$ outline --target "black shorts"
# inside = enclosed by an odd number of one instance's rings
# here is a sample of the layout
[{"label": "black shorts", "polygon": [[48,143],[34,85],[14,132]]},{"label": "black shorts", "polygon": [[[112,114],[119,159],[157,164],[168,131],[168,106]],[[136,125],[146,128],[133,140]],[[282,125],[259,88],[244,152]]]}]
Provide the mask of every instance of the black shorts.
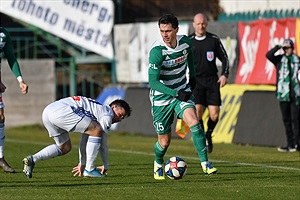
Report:
[{"label": "black shorts", "polygon": [[218,77],[216,76],[212,76],[210,77],[196,77],[196,86],[194,90],[193,89],[194,100],[195,104],[201,104],[205,106],[211,105],[220,106],[221,104],[220,85],[217,81],[218,81]]}]

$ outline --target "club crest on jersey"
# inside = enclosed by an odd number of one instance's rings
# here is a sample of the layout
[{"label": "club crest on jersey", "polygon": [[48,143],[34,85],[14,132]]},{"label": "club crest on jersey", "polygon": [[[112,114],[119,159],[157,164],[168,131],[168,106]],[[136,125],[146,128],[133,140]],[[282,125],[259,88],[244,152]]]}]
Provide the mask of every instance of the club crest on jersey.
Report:
[{"label": "club crest on jersey", "polygon": [[209,61],[213,61],[214,59],[214,52],[212,51],[208,51],[206,55],[207,55],[207,60]]}]

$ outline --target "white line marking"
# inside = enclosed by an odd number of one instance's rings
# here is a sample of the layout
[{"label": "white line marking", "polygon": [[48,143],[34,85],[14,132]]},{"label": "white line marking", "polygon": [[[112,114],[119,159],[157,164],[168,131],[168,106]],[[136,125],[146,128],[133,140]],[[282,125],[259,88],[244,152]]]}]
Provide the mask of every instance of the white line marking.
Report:
[{"label": "white line marking", "polygon": [[[270,168],[279,169],[296,171],[300,171],[300,168],[285,167],[281,166],[276,166],[261,164],[246,163],[240,162],[225,161],[219,160],[210,160],[211,162],[220,163],[225,163],[238,165],[249,166],[259,167],[266,168]],[[137,151],[127,150],[113,149],[109,149],[109,151],[114,152],[124,153],[133,154],[145,155],[150,156],[154,156],[154,153],[141,152]],[[6,142],[19,143],[28,144],[45,145],[49,145],[49,143],[43,142],[39,142],[27,141],[11,139],[6,139]],[[183,156],[187,159],[194,160],[199,160],[199,158],[197,157],[191,157]],[[73,147],[78,148],[80,147],[77,145],[72,145]],[[166,156],[168,156],[167,153]]]}]

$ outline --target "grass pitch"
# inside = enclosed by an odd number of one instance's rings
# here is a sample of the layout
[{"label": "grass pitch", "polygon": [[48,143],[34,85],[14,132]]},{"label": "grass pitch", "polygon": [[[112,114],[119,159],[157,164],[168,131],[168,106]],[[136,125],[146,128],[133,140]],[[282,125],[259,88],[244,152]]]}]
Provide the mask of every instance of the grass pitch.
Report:
[{"label": "grass pitch", "polygon": [[[98,179],[78,177],[73,177],[71,172],[73,167],[78,164],[78,147],[80,135],[75,133],[70,133],[73,148],[69,154],[53,159],[38,162],[35,166],[32,179],[26,178],[22,171],[23,166],[22,160],[25,156],[35,153],[47,145],[53,143],[52,139],[48,137],[47,133],[43,127],[33,126],[6,129],[5,157],[9,164],[15,168],[18,173],[12,174],[0,173],[0,200],[13,199],[111,199],[191,199],[195,200],[202,199],[256,199],[260,200],[271,199],[300,199],[300,153],[280,153],[273,147],[263,147],[243,146],[232,144],[215,144],[213,153],[209,154],[209,158],[218,169],[220,173],[205,177],[201,171],[198,157],[190,140],[173,139],[164,160],[172,156],[181,156],[188,164],[188,170],[186,176],[181,180],[175,181],[167,178],[163,181],[157,181],[153,179],[153,147],[156,137],[144,137],[137,135],[130,135],[122,133],[111,132],[109,136],[110,155],[109,153],[110,167],[107,177]],[[99,157],[97,164],[102,165]]]}]

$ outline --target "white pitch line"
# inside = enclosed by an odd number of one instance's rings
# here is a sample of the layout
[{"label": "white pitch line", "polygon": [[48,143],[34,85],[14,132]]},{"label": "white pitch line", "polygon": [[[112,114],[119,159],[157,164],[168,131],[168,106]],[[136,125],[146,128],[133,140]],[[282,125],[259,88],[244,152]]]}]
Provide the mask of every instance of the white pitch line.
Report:
[{"label": "white pitch line", "polygon": [[[237,162],[230,161],[214,160],[210,160],[211,162],[220,163],[237,164],[235,165],[251,166],[267,168],[281,169],[288,170],[300,171],[300,168],[285,167],[281,166],[275,166],[260,164],[247,163]],[[137,151],[126,150],[110,149],[110,151],[115,152],[125,153],[136,154],[145,155],[154,156],[154,153],[139,152]],[[199,157],[189,157],[185,156],[185,159],[195,160],[199,160]],[[166,155],[167,157],[167,154]]]},{"label": "white pitch line", "polygon": [[[276,166],[261,164],[246,163],[240,162],[227,161],[217,160],[210,160],[210,161],[218,163],[225,163],[238,165],[249,166],[259,167],[266,168],[270,168],[279,169],[296,171],[300,171],[300,168],[285,167],[281,166]],[[109,149],[109,151],[114,152],[124,153],[133,154],[145,155],[150,156],[154,156],[154,153],[141,152],[137,151],[127,150],[113,149]],[[49,143],[43,142],[37,142],[20,140],[10,139],[6,139],[6,142],[19,143],[28,144],[45,145],[49,145]],[[199,158],[197,157],[187,157],[185,156],[186,159],[195,160],[199,160]],[[77,148],[80,146],[76,145],[72,145],[73,147]],[[166,155],[167,157],[167,154]]]}]

